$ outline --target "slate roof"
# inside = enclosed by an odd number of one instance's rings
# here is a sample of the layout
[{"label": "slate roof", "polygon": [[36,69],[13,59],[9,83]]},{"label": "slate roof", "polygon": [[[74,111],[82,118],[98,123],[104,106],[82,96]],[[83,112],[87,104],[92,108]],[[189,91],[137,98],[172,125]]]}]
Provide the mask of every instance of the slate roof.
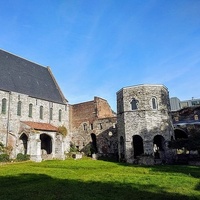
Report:
[{"label": "slate roof", "polygon": [[33,122],[29,121],[23,121],[21,122],[36,130],[51,131],[57,132],[58,130],[58,128],[50,124],[46,123]]},{"label": "slate roof", "polygon": [[0,49],[0,90],[11,91],[28,95],[32,97],[59,103],[66,103],[66,100],[63,95],[56,81],[51,72],[50,68],[42,66],[19,57],[7,52]]}]

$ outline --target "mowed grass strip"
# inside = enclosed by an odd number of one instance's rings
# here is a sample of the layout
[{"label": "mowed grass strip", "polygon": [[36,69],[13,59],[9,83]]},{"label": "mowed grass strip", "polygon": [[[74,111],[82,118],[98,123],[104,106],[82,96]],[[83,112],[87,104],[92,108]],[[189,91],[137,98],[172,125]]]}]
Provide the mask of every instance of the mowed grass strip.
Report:
[{"label": "mowed grass strip", "polygon": [[58,199],[89,200],[91,199],[108,200],[155,199],[177,199],[187,199],[200,200],[200,167],[190,166],[166,166],[168,165],[146,167],[148,166],[140,166],[89,159],[75,160],[70,159],[63,161],[54,160],[52,161],[46,161],[39,163],[30,162],[16,163],[12,163],[0,165],[0,200],[25,199],[42,199]]}]

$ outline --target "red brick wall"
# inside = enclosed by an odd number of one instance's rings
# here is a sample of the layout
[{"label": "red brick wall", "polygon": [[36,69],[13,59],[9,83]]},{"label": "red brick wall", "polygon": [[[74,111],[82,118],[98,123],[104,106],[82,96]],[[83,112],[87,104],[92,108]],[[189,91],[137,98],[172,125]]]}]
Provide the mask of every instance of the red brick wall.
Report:
[{"label": "red brick wall", "polygon": [[103,99],[98,97],[94,97],[94,101],[90,101],[82,103],[72,105],[71,108],[71,114],[72,122],[71,120],[72,126],[72,127],[76,127],[80,126],[80,124],[84,122],[87,122],[94,123],[92,122],[99,118],[114,117],[114,116],[110,107],[107,101]]}]

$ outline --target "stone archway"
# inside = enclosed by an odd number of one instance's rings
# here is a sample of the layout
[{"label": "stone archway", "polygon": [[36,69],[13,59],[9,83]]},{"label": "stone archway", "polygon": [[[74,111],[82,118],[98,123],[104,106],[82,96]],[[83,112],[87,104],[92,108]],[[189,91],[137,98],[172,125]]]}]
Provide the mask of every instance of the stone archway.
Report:
[{"label": "stone archway", "polygon": [[97,145],[96,136],[93,132],[91,135],[91,136],[92,141],[91,146],[92,144],[91,151],[94,151],[91,153],[98,153]]},{"label": "stone archway", "polygon": [[20,137],[19,139],[22,141],[22,145],[24,146],[22,146],[23,150],[23,154],[27,154],[28,142],[28,137],[24,132]]},{"label": "stone archway", "polygon": [[165,141],[164,137],[160,135],[156,135],[153,140],[153,145],[154,155],[156,159],[162,159],[164,155],[165,149]]},{"label": "stone archway", "polygon": [[51,154],[52,152],[52,139],[49,135],[45,134],[41,134],[40,136],[41,144],[41,154],[43,155],[47,154]]},{"label": "stone archway", "polygon": [[179,139],[188,138],[188,137],[187,133],[183,130],[179,129],[176,129],[174,130],[175,140]]},{"label": "stone archway", "polygon": [[134,135],[133,138],[133,144],[134,154],[134,158],[138,158],[136,157],[139,156],[143,154],[144,152],[143,141],[142,137],[138,135]]}]

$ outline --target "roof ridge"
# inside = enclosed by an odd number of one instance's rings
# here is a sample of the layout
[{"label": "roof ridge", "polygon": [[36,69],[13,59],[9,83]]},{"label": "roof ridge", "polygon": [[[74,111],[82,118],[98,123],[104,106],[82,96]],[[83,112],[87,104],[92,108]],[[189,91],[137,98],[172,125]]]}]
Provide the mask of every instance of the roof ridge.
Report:
[{"label": "roof ridge", "polygon": [[5,52],[11,55],[19,58],[27,61],[30,62],[39,66],[47,69],[47,66],[45,66],[41,64],[35,62],[27,59],[27,58],[22,57],[24,56],[20,56],[11,52],[1,49],[0,50],[1,51]]}]

